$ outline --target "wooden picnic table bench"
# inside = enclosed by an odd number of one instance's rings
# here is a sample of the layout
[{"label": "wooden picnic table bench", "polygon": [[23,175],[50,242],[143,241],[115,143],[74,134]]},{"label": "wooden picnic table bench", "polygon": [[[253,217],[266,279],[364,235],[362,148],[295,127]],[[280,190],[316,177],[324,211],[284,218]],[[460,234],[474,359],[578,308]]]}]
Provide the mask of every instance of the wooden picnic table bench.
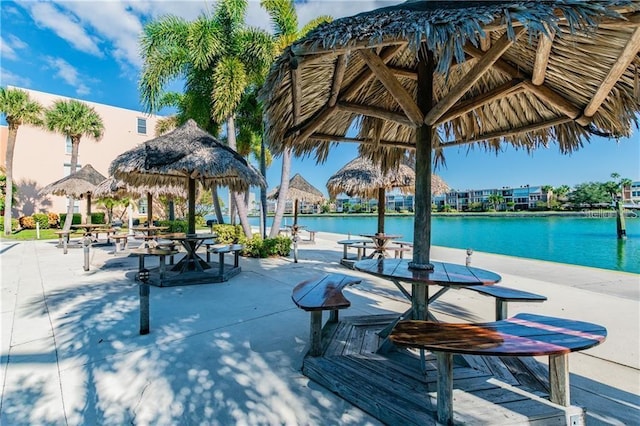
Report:
[{"label": "wooden picnic table bench", "polygon": [[550,387],[549,398],[551,402],[568,407],[570,392],[568,358],[570,352],[585,350],[601,343],[605,340],[607,332],[604,327],[594,324],[580,321],[523,313],[510,318],[488,323],[464,324],[458,323],[454,324],[412,320],[398,322],[389,336],[391,341],[399,346],[429,350],[437,356],[437,406],[438,422],[448,425],[453,423],[453,354],[482,355],[508,357],[535,356],[549,355],[549,379]]},{"label": "wooden picnic table bench", "polygon": [[474,291],[481,294],[494,297],[496,302],[495,311],[495,320],[501,320],[506,319],[508,315],[508,311],[507,306],[508,302],[542,302],[547,300],[546,296],[501,286],[502,285],[495,285],[493,286],[471,286],[461,287],[464,289]]},{"label": "wooden picnic table bench", "polygon": [[119,253],[117,252],[124,251],[127,247],[128,239],[129,235],[125,233],[121,233],[119,234],[115,234],[110,237],[114,240],[114,253]]},{"label": "wooden picnic table bench", "polygon": [[328,274],[323,276],[307,280],[300,283],[292,290],[292,299],[296,306],[311,313],[310,330],[310,346],[309,355],[314,356],[319,356],[322,352],[322,312],[326,310],[330,311],[329,323],[338,323],[338,310],[350,307],[350,301],[346,299],[342,293],[343,288],[349,285],[360,283],[361,279],[340,274]]},{"label": "wooden picnic table bench", "polygon": [[244,246],[240,244],[215,244],[210,247],[207,251],[207,262],[211,261],[210,260],[209,254],[214,253],[219,255],[219,275],[224,277],[224,254],[233,252],[234,256],[234,268],[239,268],[239,256],[240,252],[244,249]]},{"label": "wooden picnic table bench", "polygon": [[344,240],[341,240],[337,241],[337,244],[343,245],[343,260],[349,259],[348,258],[347,250],[351,245],[356,244],[373,244],[371,240],[367,239],[368,240],[362,239],[348,239]]}]

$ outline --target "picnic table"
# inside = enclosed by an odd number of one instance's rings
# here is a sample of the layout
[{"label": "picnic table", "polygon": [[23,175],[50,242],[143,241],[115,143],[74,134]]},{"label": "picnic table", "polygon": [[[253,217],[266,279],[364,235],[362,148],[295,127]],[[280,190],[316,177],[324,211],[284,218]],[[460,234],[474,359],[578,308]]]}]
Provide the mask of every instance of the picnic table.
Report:
[{"label": "picnic table", "polygon": [[214,239],[217,235],[208,233],[206,234],[196,234],[174,233],[172,234],[163,234],[162,238],[178,242],[185,249],[186,255],[171,269],[174,271],[184,272],[190,270],[197,270],[201,272],[212,267],[208,263],[197,254],[198,248],[202,245],[204,241]]},{"label": "picnic table", "polygon": [[393,240],[398,240],[396,239],[402,238],[402,235],[377,233],[375,234],[361,234],[362,237],[367,237],[371,239],[374,245],[372,253],[367,257],[372,258],[377,257],[385,257],[388,244]]}]

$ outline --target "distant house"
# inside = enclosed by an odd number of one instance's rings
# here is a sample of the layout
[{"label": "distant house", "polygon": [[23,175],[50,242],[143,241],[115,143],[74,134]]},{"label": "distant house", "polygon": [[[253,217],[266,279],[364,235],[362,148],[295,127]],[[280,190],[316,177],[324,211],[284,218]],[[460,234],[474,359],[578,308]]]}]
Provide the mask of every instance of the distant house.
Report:
[{"label": "distant house", "polygon": [[[13,213],[14,217],[42,212],[66,213],[67,198],[58,196],[38,196],[38,191],[43,187],[69,174],[71,151],[71,141],[63,135],[24,125],[19,128],[13,160],[13,180],[18,188]],[[90,164],[99,172],[107,177],[109,164],[119,154],[137,145],[154,137],[154,130],[157,121],[160,117],[137,111],[86,101],[79,99],[95,109],[102,119],[105,127],[104,135],[101,141],[96,142],[84,136],[79,144],[78,167]],[[72,99],[63,96],[16,87],[27,92],[33,100],[40,102],[45,107],[49,107],[55,101],[61,99]],[[8,130],[6,126],[0,126],[0,156],[2,164],[5,164]],[[85,212],[84,200],[78,200],[74,207],[76,212]],[[146,200],[141,200],[139,213],[145,214]]]}]

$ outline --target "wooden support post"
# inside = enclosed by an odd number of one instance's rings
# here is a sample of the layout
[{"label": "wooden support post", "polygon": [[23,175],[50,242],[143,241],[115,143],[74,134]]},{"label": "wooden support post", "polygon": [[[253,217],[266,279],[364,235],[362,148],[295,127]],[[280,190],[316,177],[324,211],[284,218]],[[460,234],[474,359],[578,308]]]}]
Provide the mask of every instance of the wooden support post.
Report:
[{"label": "wooden support post", "polygon": [[91,237],[87,235],[83,239],[84,261],[84,271],[89,271],[90,266],[90,255]]},{"label": "wooden support post", "polygon": [[428,290],[426,285],[422,285],[412,284],[412,293],[411,300],[413,308],[413,319],[418,320],[428,320]]},{"label": "wooden support post", "polygon": [[322,311],[311,311],[310,330],[310,344],[311,346],[309,352],[310,355],[316,357],[322,355],[322,338],[321,334],[322,322]]},{"label": "wooden support post", "polygon": [[139,287],[140,307],[140,323],[139,334],[144,335],[149,334],[150,328],[149,302],[150,288],[148,284],[149,275],[149,271],[143,268],[139,272],[138,277],[141,282]]},{"label": "wooden support post", "polygon": [[557,355],[549,355],[549,372],[550,394],[550,401],[563,406],[570,406],[570,393],[568,359],[568,354],[561,354]]},{"label": "wooden support post", "polygon": [[504,300],[497,298],[496,299],[496,305],[495,316],[496,320],[502,320],[507,318],[508,314],[507,315],[507,310],[508,302]]},{"label": "wooden support post", "polygon": [[444,352],[435,352],[437,363],[437,412],[438,422],[443,425],[453,425],[453,354]]},{"label": "wooden support post", "polygon": [[624,208],[621,200],[616,200],[616,209],[617,215],[616,213],[617,221],[616,219],[617,229],[617,239],[626,239],[626,226],[624,214]]},{"label": "wooden support post", "polygon": [[337,323],[339,320],[339,310],[335,309],[336,310],[331,310],[330,313],[329,317],[328,322]]}]

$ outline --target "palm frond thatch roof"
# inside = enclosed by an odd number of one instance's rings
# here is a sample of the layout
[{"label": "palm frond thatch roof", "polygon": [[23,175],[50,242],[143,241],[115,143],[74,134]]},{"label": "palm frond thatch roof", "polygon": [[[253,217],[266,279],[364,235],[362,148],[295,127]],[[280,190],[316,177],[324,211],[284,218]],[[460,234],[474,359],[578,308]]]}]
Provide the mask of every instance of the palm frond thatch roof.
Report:
[{"label": "palm frond thatch roof", "polygon": [[[437,159],[441,159],[445,147],[471,143],[487,150],[500,151],[502,142],[527,151],[556,142],[561,152],[570,152],[580,147],[594,135],[628,137],[637,125],[640,106],[640,2],[628,0],[576,1],[562,0],[540,1],[447,1],[414,0],[324,24],[288,48],[272,67],[263,90],[269,143],[275,153],[292,146],[295,155],[315,154],[319,161],[325,160],[330,146],[337,142],[361,142],[361,153],[375,160],[386,159],[389,165],[400,161],[406,149],[415,149],[416,130],[424,123],[437,129],[434,146]],[[423,46],[432,52],[434,61],[433,106],[427,114],[417,103],[419,51]],[[346,134],[354,123],[359,130],[355,138]]]},{"label": "palm frond thatch roof", "polygon": [[111,177],[106,179],[97,185],[93,192],[93,196],[96,198],[140,198],[150,194],[153,196],[171,196],[183,198],[187,198],[187,191],[184,185],[180,186],[169,185],[161,186],[152,186],[148,185],[138,186],[132,186],[121,180]]},{"label": "palm frond thatch roof", "polygon": [[145,142],[117,157],[110,165],[109,172],[114,177],[134,186],[185,186],[187,178],[195,179],[208,188],[214,184],[228,187],[234,191],[245,191],[251,186],[266,187],[266,183],[260,172],[233,150],[217,141],[213,136],[198,127],[194,120],[190,120],[183,125],[166,134]]},{"label": "palm frond thatch roof", "polygon": [[[316,188],[312,185],[297,172],[290,180],[287,195],[287,199],[292,200],[299,200],[314,203],[320,202],[324,200],[324,196],[321,191]],[[268,198],[273,199],[278,199],[279,193],[279,186],[268,194]]]},{"label": "palm frond thatch roof", "polygon": [[81,198],[93,192],[99,183],[107,178],[97,171],[89,164],[87,164],[79,170],[42,188],[39,192],[40,195],[50,194],[62,196],[70,196],[76,198]]}]

